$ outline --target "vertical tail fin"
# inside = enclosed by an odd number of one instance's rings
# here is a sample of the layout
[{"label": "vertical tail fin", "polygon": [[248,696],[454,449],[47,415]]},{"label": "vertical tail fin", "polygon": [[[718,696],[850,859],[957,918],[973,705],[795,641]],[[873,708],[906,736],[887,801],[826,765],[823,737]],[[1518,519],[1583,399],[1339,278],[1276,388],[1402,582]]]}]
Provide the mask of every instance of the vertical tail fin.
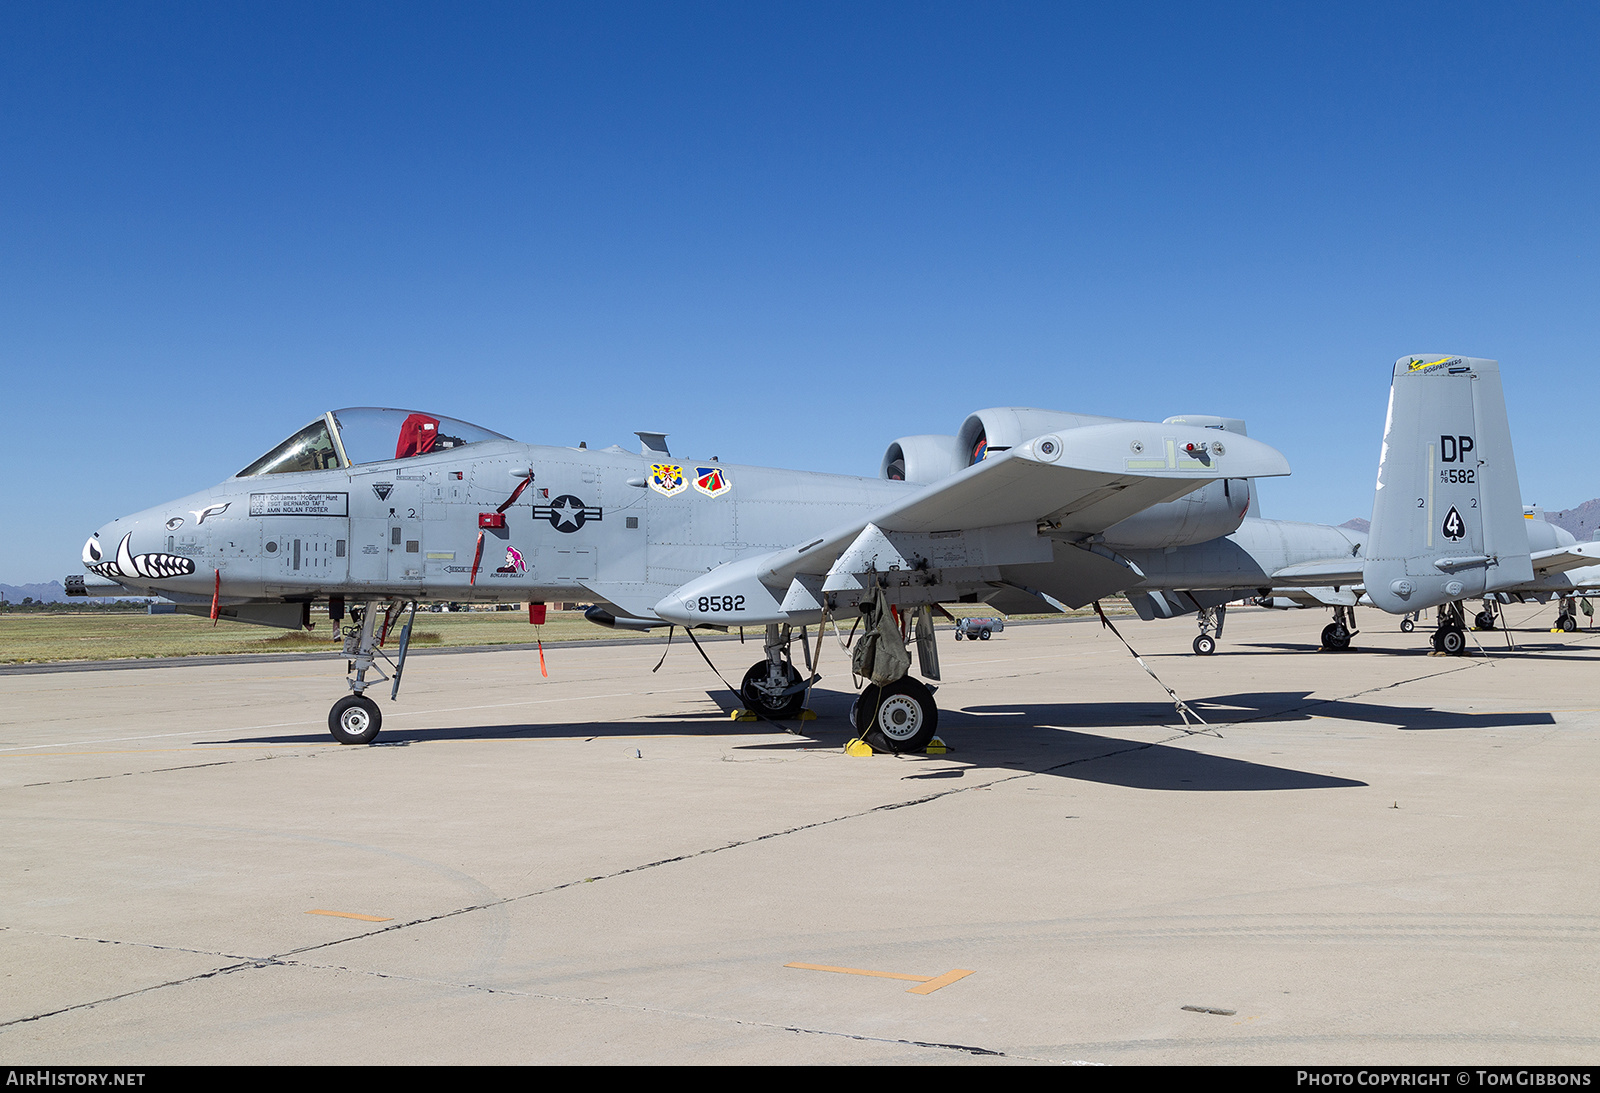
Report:
[{"label": "vertical tail fin", "polygon": [[1491,360],[1433,354],[1402,357],[1395,363],[1364,570],[1367,594],[1376,605],[1394,614],[1413,611],[1532,581],[1529,547],[1498,364]]}]

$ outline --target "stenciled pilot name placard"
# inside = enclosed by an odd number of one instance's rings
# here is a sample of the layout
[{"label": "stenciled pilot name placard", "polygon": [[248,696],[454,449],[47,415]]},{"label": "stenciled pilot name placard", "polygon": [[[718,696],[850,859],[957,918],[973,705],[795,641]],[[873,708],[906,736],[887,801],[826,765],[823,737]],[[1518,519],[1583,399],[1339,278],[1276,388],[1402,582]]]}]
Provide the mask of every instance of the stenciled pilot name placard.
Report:
[{"label": "stenciled pilot name placard", "polygon": [[343,517],[348,515],[348,494],[343,492],[331,493],[301,492],[251,493],[250,498],[249,515],[254,516],[320,516]]}]

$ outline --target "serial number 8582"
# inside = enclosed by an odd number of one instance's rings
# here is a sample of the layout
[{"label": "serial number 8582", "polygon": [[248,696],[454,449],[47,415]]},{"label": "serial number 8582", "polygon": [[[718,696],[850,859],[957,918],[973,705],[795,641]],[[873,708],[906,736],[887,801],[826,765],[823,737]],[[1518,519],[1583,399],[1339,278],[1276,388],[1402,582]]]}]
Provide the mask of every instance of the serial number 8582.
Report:
[{"label": "serial number 8582", "polygon": [[726,595],[724,596],[703,596],[693,603],[694,608],[700,613],[731,612],[744,610],[745,602],[745,595]]}]

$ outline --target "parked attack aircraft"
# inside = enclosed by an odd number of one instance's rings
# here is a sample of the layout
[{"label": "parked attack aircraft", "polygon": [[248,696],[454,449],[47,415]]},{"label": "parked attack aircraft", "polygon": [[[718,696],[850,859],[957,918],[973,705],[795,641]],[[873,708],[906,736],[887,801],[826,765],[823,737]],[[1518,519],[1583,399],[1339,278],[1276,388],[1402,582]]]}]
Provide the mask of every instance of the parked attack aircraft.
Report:
[{"label": "parked attack aircraft", "polygon": [[[1234,419],[1186,416],[1155,423],[1033,409],[1003,408],[972,413],[955,436],[909,436],[890,445],[876,479],[677,459],[661,433],[640,432],[641,452],[528,445],[455,419],[407,410],[360,408],[327,412],[220,485],[106,524],[84,544],[83,563],[93,576],[67,579],[78,593],[164,595],[188,613],[295,629],[309,624],[312,603],[324,603],[344,639],[350,692],[330,710],[329,729],[341,743],[368,743],[378,734],[382,713],[366,690],[390,678],[396,696],[411,629],[401,628],[394,658],[383,649],[404,608],[421,600],[528,602],[536,620],[546,601],[594,600],[590,620],[621,627],[765,627],[765,656],[746,672],[739,691],[749,707],[772,720],[797,716],[817,675],[802,676],[790,652],[810,627],[860,614],[864,602],[881,596],[916,635],[920,674],[937,680],[932,607],[949,603],[987,603],[1005,611],[1075,608],[1129,589],[1270,589],[1274,575],[1298,565],[1351,556],[1361,545],[1341,529],[1247,519],[1252,479],[1289,473],[1281,453],[1249,437]],[[856,728],[873,744],[902,751],[926,746],[938,717],[928,686],[904,673],[868,686],[856,705]]]},{"label": "parked attack aircraft", "polygon": [[[1140,579],[1116,548],[1145,547],[1175,559],[1234,530],[1244,516],[1250,479],[1289,472],[1278,451],[1203,418],[1151,423],[1029,409],[988,410],[969,416],[957,437],[899,440],[876,480],[672,457],[661,433],[640,433],[641,452],[534,446],[446,416],[364,407],[326,413],[215,487],[106,524],[84,544],[83,563],[93,576],[68,579],[80,594],[161,594],[189,613],[289,628],[308,626],[312,603],[323,602],[344,636],[350,693],[330,711],[330,730],[342,743],[370,742],[382,716],[367,690],[394,672],[391,698],[397,693],[410,629],[402,628],[393,660],[383,648],[404,606],[422,600],[529,602],[536,617],[544,601],[594,600],[591,620],[620,627],[766,627],[765,655],[746,675],[740,691],[750,707],[775,720],[797,715],[813,678],[803,678],[790,657],[796,631],[855,614],[874,588],[917,626],[922,675],[936,679],[931,604],[985,601],[1003,609],[1082,606]],[[909,675],[875,688],[857,706],[861,732],[892,748],[917,749],[931,737],[938,712],[929,688]]]},{"label": "parked attack aircraft", "polygon": [[[1195,651],[1208,654],[1216,647],[1208,635],[1220,632],[1224,602],[1249,595],[1252,584],[1271,584],[1273,596],[1298,604],[1320,603],[1334,608],[1335,619],[1321,634],[1325,648],[1346,649],[1354,632],[1353,607],[1359,603],[1410,618],[1429,608],[1441,608],[1432,644],[1440,651],[1455,654],[1466,650],[1464,599],[1481,598],[1485,604],[1475,620],[1481,628],[1493,628],[1500,603],[1559,596],[1563,602],[1563,628],[1572,623],[1571,596],[1600,582],[1600,544],[1582,544],[1522,504],[1498,363],[1490,360],[1439,354],[1406,355],[1395,362],[1369,533],[1338,529],[1352,545],[1338,556],[1281,566],[1226,589],[1197,583],[1180,587],[1152,585],[1144,598],[1130,595],[1143,617],[1199,611],[1201,630]],[[1255,545],[1269,522],[1246,521],[1229,539],[1253,557],[1271,562]]]}]

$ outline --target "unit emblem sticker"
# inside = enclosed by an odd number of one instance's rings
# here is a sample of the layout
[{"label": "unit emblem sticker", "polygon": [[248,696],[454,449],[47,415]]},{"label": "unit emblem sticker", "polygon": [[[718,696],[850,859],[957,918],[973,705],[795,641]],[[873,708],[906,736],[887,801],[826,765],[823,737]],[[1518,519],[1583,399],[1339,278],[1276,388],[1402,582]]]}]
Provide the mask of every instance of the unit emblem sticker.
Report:
[{"label": "unit emblem sticker", "polygon": [[572,495],[562,495],[549,505],[534,505],[532,516],[536,519],[547,519],[556,530],[565,533],[571,533],[580,530],[587,521],[599,521],[602,517],[602,509],[597,506],[586,506],[582,500]]},{"label": "unit emblem sticker", "polygon": [[722,468],[713,466],[709,467],[703,466],[695,468],[694,486],[700,492],[711,497],[719,496],[731,490],[731,483]]},{"label": "unit emblem sticker", "polygon": [[1444,538],[1453,542],[1458,541],[1465,537],[1466,531],[1463,520],[1457,509],[1453,505],[1446,516],[1441,529]]},{"label": "unit emblem sticker", "polygon": [[657,463],[651,465],[650,487],[661,494],[670,497],[682,492],[689,487],[682,465]]}]

